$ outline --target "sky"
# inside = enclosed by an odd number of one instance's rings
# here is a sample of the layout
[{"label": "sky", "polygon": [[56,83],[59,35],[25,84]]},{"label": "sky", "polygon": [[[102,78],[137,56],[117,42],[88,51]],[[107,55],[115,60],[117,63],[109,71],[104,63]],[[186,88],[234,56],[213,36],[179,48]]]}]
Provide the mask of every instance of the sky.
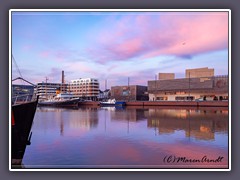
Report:
[{"label": "sky", "polygon": [[26,12],[16,11],[11,13],[11,37],[12,55],[17,63],[12,62],[12,79],[20,76],[18,69],[19,69],[23,78],[33,83],[45,82],[47,76],[48,82],[61,83],[61,72],[64,71],[66,83],[79,78],[97,78],[100,83],[100,89],[111,88],[111,86],[124,85],[128,85],[128,77],[130,85],[147,85],[147,81],[154,80],[158,73],[175,73],[175,78],[181,78],[185,77],[185,69],[207,67],[215,69],[215,75],[228,75],[228,56],[229,50],[228,43],[228,12],[185,12],[181,11],[175,12],[118,12],[114,11],[110,12],[56,11]]}]

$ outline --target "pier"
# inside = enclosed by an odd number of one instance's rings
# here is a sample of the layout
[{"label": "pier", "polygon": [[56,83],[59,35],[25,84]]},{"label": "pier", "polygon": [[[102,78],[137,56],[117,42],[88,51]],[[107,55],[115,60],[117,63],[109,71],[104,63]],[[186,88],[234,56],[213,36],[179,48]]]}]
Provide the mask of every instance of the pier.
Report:
[{"label": "pier", "polygon": [[[185,107],[183,106],[196,107],[227,107],[229,106],[229,102],[227,101],[128,101],[130,102],[126,102],[126,106],[180,106]],[[84,102],[80,102],[79,105],[82,106],[99,106],[100,104],[100,102],[96,101],[88,101]]]}]

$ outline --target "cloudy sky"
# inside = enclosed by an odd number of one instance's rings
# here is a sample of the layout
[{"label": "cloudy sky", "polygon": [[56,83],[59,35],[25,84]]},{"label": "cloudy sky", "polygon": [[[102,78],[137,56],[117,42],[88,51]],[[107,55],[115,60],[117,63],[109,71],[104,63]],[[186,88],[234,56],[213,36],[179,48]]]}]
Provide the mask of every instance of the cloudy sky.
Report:
[{"label": "cloudy sky", "polygon": [[[185,69],[204,67],[215,68],[215,75],[228,75],[228,12],[112,12],[54,12],[12,12],[11,20],[12,26],[12,54],[16,61],[22,75],[26,79],[34,83],[45,81],[47,76],[49,82],[61,82],[61,71],[65,70],[65,79],[67,83],[74,79],[91,77],[99,80],[102,91],[105,87],[105,80],[107,80],[107,88],[116,85],[127,85],[129,76],[131,85],[147,85],[147,80],[155,80],[155,75],[160,72],[169,73],[175,73],[176,78],[181,78],[185,76]],[[14,63],[12,63],[12,78],[20,76]]]}]

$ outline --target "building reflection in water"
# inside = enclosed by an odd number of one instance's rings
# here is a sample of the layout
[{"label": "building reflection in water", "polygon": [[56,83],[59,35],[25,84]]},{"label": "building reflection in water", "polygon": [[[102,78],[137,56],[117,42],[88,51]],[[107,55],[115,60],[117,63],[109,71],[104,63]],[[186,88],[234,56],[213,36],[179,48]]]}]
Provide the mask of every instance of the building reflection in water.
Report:
[{"label": "building reflection in water", "polygon": [[[215,133],[228,133],[228,123],[229,125],[228,116],[228,108],[214,108],[208,107],[204,108],[200,108],[162,107],[129,107],[123,108],[107,107],[101,109],[104,109],[110,113],[110,119],[112,122],[116,121],[120,122],[122,121],[128,123],[127,127],[129,133],[129,123],[147,120],[147,128],[153,128],[156,134],[156,135],[167,134],[172,134],[178,131],[184,131],[186,137],[193,137],[200,140],[214,140],[215,136]],[[105,118],[106,120],[106,113]]]},{"label": "building reflection in water", "polygon": [[153,128],[157,130],[159,134],[166,134],[181,130],[185,131],[186,137],[193,137],[200,140],[214,140],[215,136],[215,133],[228,133],[228,109],[216,109],[212,108],[200,109],[164,109],[152,108],[145,114],[147,118],[147,125],[149,128]]},{"label": "building reflection in water", "polygon": [[[184,108],[154,107],[128,107],[124,108],[106,107],[97,108],[91,107],[82,107],[78,109],[52,108],[38,108],[38,111],[42,112],[41,115],[44,116],[44,112],[51,112],[53,113],[51,118],[56,120],[59,124],[60,134],[64,136],[64,126],[68,126],[68,128],[73,129],[82,129],[89,130],[98,126],[99,121],[104,121],[104,126],[105,132],[107,129],[107,123],[114,122],[126,122],[127,124],[126,128],[129,134],[129,129],[130,123],[136,123],[142,121],[147,121],[147,128],[153,128],[156,134],[156,135],[176,133],[174,132],[179,131],[184,131],[186,137],[193,137],[197,139],[204,140],[214,140],[215,136],[215,133],[228,133],[228,108]],[[100,110],[105,112],[101,114]],[[42,116],[41,119],[45,119]]]},{"label": "building reflection in water", "polygon": [[118,107],[119,108],[114,108],[114,111],[112,111],[111,116],[111,120],[114,121],[127,121],[134,122],[141,121],[146,119],[145,116],[145,111],[149,111],[142,108],[131,108],[127,107],[126,109],[126,107],[122,108]]},{"label": "building reflection in water", "polygon": [[[228,166],[228,108],[197,108],[175,107],[131,107],[122,108],[108,107],[81,107],[77,109],[53,108],[38,108],[34,121],[32,143],[28,148],[24,161],[25,167],[35,167],[39,165],[46,167],[50,165],[55,167],[72,165],[75,167],[84,167],[88,165],[93,165],[97,167],[101,167],[101,165],[127,166],[144,165],[144,168],[150,165],[161,167],[168,167],[175,168],[170,164],[165,164],[163,160],[165,156],[172,155],[179,157],[184,157],[198,159],[206,155],[210,158],[216,158],[216,156],[224,156],[224,161],[217,164],[195,164],[188,163],[189,167],[194,167],[190,165],[199,165],[199,167],[221,167],[218,165]],[[183,163],[178,166],[184,165]]]},{"label": "building reflection in water", "polygon": [[[62,135],[64,135],[64,127],[66,127],[66,126],[70,129],[82,129],[89,130],[89,129],[97,127],[99,118],[98,113],[96,108],[88,107],[89,108],[82,107],[81,109],[77,108],[66,108],[42,107],[38,107],[37,111],[38,111],[41,116],[39,118],[43,121],[49,119],[49,118],[59,124],[59,128],[61,136]],[[44,121],[42,125],[44,130],[50,129],[57,126],[48,122],[44,123]]]}]

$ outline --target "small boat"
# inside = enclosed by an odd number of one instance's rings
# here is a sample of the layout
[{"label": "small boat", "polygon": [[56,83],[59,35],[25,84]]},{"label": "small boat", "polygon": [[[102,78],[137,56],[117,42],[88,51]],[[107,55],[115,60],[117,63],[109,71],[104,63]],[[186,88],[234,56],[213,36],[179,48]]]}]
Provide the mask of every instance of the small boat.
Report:
[{"label": "small boat", "polygon": [[126,102],[124,101],[116,101],[115,106],[126,106]]},{"label": "small boat", "polygon": [[65,107],[77,107],[79,102],[79,98],[74,98],[72,94],[70,93],[60,93],[58,94],[52,98],[50,98],[46,100],[42,100],[38,102],[38,105],[41,106],[48,106]]},{"label": "small boat", "polygon": [[115,106],[116,102],[116,100],[114,99],[107,99],[109,100],[100,102],[100,105],[103,106]]},{"label": "small boat", "polygon": [[114,99],[107,99],[109,100],[100,102],[100,106],[124,106],[127,104],[123,101],[117,101]]}]

